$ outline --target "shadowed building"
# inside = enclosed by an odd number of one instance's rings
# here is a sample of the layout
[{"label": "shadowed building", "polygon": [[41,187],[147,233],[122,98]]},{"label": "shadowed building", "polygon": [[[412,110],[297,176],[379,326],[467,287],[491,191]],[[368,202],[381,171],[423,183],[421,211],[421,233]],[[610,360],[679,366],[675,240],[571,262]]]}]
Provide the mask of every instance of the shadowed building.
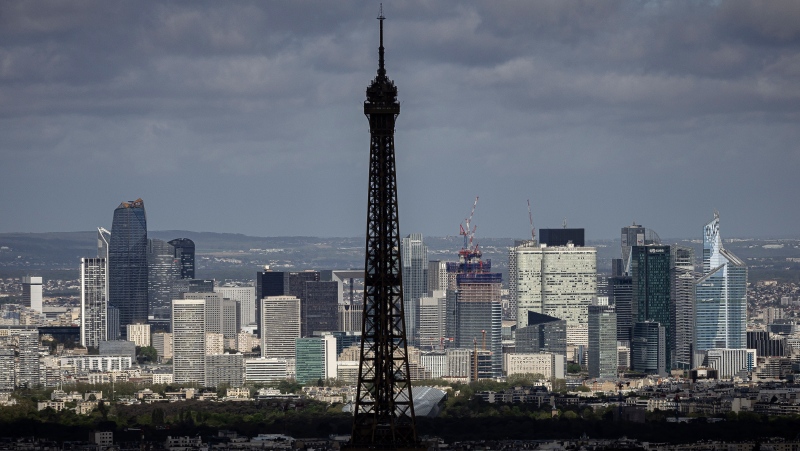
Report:
[{"label": "shadowed building", "polygon": [[120,331],[124,332],[128,324],[146,323],[148,318],[147,224],[145,210],[142,199],[128,202],[123,202],[115,209],[112,225],[112,230],[109,246],[109,305],[116,307],[119,312],[119,321]]}]

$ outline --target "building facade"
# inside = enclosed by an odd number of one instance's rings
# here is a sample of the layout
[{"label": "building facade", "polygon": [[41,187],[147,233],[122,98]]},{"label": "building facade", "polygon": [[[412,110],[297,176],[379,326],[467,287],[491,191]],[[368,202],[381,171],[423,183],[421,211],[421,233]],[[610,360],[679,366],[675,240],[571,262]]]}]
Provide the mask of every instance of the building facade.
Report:
[{"label": "building facade", "polygon": [[518,247],[516,260],[517,270],[517,328],[527,327],[528,311],[567,320],[567,336],[569,344],[586,345],[588,338],[588,309],[596,295],[596,282],[597,268],[596,249],[592,247],[577,247],[570,245],[551,247]]},{"label": "building facade", "polygon": [[114,213],[109,249],[109,304],[118,309],[121,332],[125,331],[124,326],[130,324],[145,323],[148,318],[147,224],[145,210],[142,199],[128,202],[122,202]]},{"label": "building facade", "polygon": [[175,256],[175,248],[168,242],[158,239],[148,239],[147,254],[148,282],[148,303],[149,315],[158,318],[170,318],[172,286],[174,282],[180,278],[180,262]]},{"label": "building facade", "polygon": [[183,299],[172,301],[172,311],[171,315],[172,321],[173,379],[175,384],[192,383],[204,383],[205,377],[205,352],[206,348],[205,337],[205,301],[201,299]]},{"label": "building facade", "polygon": [[664,326],[657,322],[653,321],[646,321],[634,323],[633,336],[631,346],[631,364],[632,370],[646,374],[667,375],[666,358],[666,335]]},{"label": "building facade", "polygon": [[297,381],[302,384],[309,384],[321,380],[335,379],[337,377],[336,338],[330,335],[326,335],[321,337],[305,337],[296,339],[295,372]]},{"label": "building facade", "polygon": [[417,343],[419,331],[419,300],[427,293],[428,285],[428,249],[423,240],[423,235],[419,233],[407,235],[401,242],[403,297],[406,336],[410,343]]},{"label": "building facade", "polygon": [[748,272],[745,263],[732,253],[724,248],[719,229],[719,214],[715,212],[714,219],[704,227],[703,274],[697,282],[695,291],[696,303],[695,321],[696,331],[696,347],[699,352],[713,348],[742,349],[746,348],[747,296],[746,292]]},{"label": "building facade", "polygon": [[647,245],[643,246],[633,246],[631,251],[632,307],[635,311],[634,317],[636,322],[655,321],[664,327],[666,336],[666,368],[671,369],[671,357],[673,350],[670,346],[674,341],[671,316],[673,309],[671,290],[671,247],[662,245]]},{"label": "building facade", "polygon": [[588,355],[588,373],[590,378],[614,379],[618,377],[617,327],[616,320],[616,313],[613,306],[588,306],[588,332],[589,336]]},{"label": "building facade", "polygon": [[301,314],[300,299],[293,296],[270,296],[261,299],[261,307],[263,331],[261,337],[261,347],[262,357],[291,359],[295,359],[295,340],[301,336],[301,327],[300,320]]},{"label": "building facade", "polygon": [[107,330],[107,310],[108,306],[107,263],[106,258],[81,258],[80,274],[81,284],[81,346],[98,348],[100,342],[108,339]]}]

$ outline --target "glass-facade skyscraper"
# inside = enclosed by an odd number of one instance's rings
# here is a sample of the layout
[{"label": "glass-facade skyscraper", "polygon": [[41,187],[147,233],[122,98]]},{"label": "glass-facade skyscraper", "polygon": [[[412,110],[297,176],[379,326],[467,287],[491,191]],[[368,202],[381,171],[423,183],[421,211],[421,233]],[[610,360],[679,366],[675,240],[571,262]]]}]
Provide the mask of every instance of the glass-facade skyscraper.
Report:
[{"label": "glass-facade skyscraper", "polygon": [[167,242],[174,247],[174,257],[177,259],[180,269],[179,279],[195,279],[195,244],[191,239],[185,238],[178,238]]},{"label": "glass-facade skyscraper", "polygon": [[407,339],[412,343],[418,343],[419,325],[419,303],[421,298],[427,294],[428,258],[428,249],[424,243],[422,234],[416,233],[403,238],[401,243],[402,263],[403,301]]},{"label": "glass-facade skyscraper", "polygon": [[148,296],[149,314],[157,318],[169,318],[171,309],[171,294],[173,283],[180,277],[180,269],[179,262],[175,256],[175,248],[168,242],[157,239],[149,239],[147,251],[148,279]]},{"label": "glass-facade skyscraper", "polygon": [[101,341],[107,341],[107,301],[108,297],[107,276],[107,264],[105,258],[81,258],[80,274],[81,290],[81,317],[80,321],[81,329],[81,346],[98,348]]},{"label": "glass-facade skyscraper", "polygon": [[121,331],[125,331],[125,326],[129,324],[146,323],[148,315],[147,225],[144,205],[142,198],[134,201],[123,202],[115,209],[112,225],[112,231],[109,246],[109,305],[117,308],[119,312],[119,322]]},{"label": "glass-facade skyscraper", "polygon": [[696,337],[696,350],[702,351],[714,348],[741,349],[746,348],[746,334],[747,304],[746,300],[747,268],[744,262],[728,250],[724,249],[719,231],[719,214],[715,212],[714,219],[704,226],[703,275],[697,282],[695,291],[696,303],[695,317]]},{"label": "glass-facade skyscraper", "polygon": [[[672,309],[671,282],[671,246],[659,245],[645,245],[631,247],[632,308],[636,311],[632,315],[635,323],[650,321],[657,322],[664,327],[666,339],[665,346],[673,342],[673,334],[671,316]],[[666,350],[666,368],[671,368],[670,349]]]}]

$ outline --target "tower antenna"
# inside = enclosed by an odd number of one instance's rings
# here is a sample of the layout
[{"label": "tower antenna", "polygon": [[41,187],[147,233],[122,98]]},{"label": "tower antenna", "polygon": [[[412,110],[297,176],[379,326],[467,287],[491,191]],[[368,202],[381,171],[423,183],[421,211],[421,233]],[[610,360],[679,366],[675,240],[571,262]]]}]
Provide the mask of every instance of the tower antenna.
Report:
[{"label": "tower antenna", "polygon": [[531,236],[533,244],[535,244],[535,230],[533,221],[532,216],[530,201],[529,198],[527,202],[528,204],[528,209],[529,217],[531,232]]}]

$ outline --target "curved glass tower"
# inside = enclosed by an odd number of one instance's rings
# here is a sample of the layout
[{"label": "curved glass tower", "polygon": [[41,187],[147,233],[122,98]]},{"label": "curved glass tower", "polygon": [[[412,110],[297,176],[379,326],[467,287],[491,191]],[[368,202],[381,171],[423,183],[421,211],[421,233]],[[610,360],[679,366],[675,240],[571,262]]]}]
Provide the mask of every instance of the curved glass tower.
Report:
[{"label": "curved glass tower", "polygon": [[714,219],[704,226],[703,275],[697,282],[695,294],[696,300],[695,321],[697,350],[706,350],[714,348],[746,349],[746,337],[747,301],[746,296],[747,268],[744,262],[728,250],[724,249],[719,231],[719,214],[715,211]]},{"label": "curved glass tower", "polygon": [[148,316],[148,280],[147,249],[148,245],[146,215],[142,198],[133,201],[123,202],[115,209],[108,252],[109,258],[109,305],[117,308],[119,312],[120,329],[124,333],[126,324],[146,323]]}]

